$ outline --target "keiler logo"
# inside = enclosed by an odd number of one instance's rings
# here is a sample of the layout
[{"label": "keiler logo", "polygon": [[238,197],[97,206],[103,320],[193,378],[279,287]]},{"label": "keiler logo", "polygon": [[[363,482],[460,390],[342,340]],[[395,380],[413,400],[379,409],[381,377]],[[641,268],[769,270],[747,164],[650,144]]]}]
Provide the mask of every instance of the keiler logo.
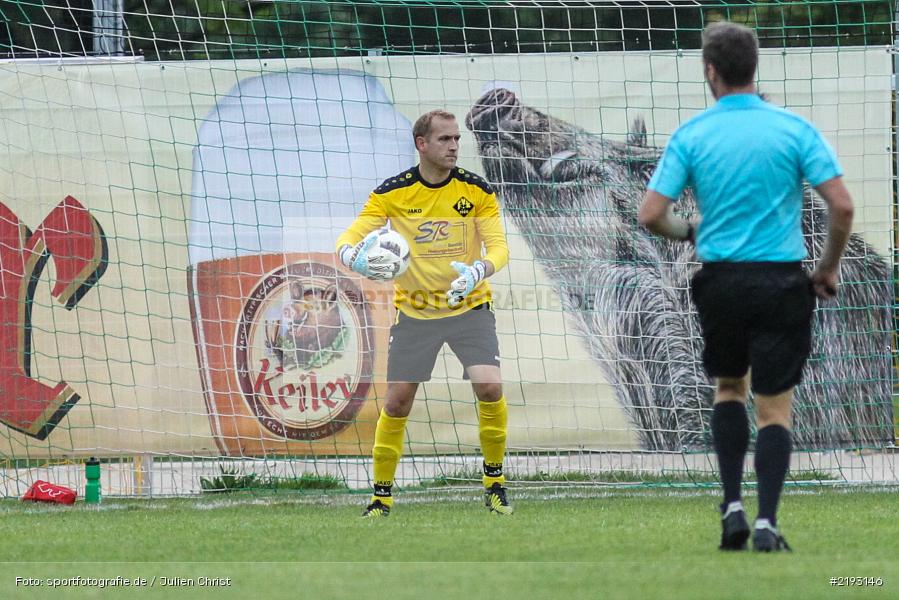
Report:
[{"label": "keiler logo", "polygon": [[365,325],[371,321],[360,287],[328,265],[314,262],[304,262],[283,267],[263,277],[247,299],[242,309],[234,343],[236,368],[241,391],[248,406],[267,430],[278,436],[293,440],[313,440],[335,434],[351,423],[365,400],[371,383],[373,338],[372,328]]}]

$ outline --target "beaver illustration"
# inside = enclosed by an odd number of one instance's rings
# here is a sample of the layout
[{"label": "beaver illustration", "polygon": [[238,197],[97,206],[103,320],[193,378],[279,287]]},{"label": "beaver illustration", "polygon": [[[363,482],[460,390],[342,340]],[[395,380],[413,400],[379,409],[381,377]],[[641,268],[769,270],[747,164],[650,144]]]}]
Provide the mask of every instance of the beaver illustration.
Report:
[{"label": "beaver illustration", "polygon": [[[701,365],[702,342],[697,317],[689,297],[689,279],[699,267],[693,246],[651,235],[636,223],[638,209],[662,149],[648,145],[644,122],[636,119],[626,141],[613,141],[521,104],[512,91],[495,88],[476,100],[465,120],[476,139],[486,176],[497,188],[505,214],[515,223],[536,258],[556,286],[565,310],[573,314],[594,358],[616,391],[617,399],[637,429],[642,447],[651,450],[706,449],[710,443],[707,425],[714,390]],[[892,440],[891,367],[892,297],[888,264],[858,235],[852,234],[842,265],[842,286],[837,299],[819,302],[813,326],[815,344],[794,404],[794,443],[797,448],[855,447]],[[827,228],[826,208],[807,190],[802,218],[810,268],[822,252]],[[673,207],[677,214],[695,213],[695,201],[689,189]]]}]

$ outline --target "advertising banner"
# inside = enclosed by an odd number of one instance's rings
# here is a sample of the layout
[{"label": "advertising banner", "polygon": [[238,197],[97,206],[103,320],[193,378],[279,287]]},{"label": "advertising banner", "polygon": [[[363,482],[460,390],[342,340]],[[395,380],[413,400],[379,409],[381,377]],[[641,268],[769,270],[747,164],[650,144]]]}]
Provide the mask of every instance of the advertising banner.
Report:
[{"label": "advertising banner", "polygon": [[[497,190],[511,261],[492,281],[512,450],[674,450],[703,448],[711,388],[701,368],[699,332],[684,282],[698,265],[689,247],[672,251],[636,226],[636,208],[666,141],[676,127],[711,104],[697,53],[601,53],[86,64],[0,63],[0,146],[6,150],[0,173],[0,256],[3,294],[0,453],[15,457],[156,453],[197,456],[368,455],[386,382],[386,346],[395,314],[388,285],[363,280],[336,263],[334,244],[378,184],[417,163],[410,125],[422,113],[439,107],[457,114],[462,134],[459,166],[485,177]],[[771,101],[812,119],[836,149],[857,207],[854,236],[844,263],[845,294],[816,314],[816,345],[797,399],[797,446],[818,448],[880,444],[892,435],[891,62],[883,48],[763,51],[758,85]],[[410,416],[407,439],[412,453],[478,452],[479,444],[473,394],[454,355],[444,349]],[[825,208],[809,194],[803,218],[811,257],[817,256],[824,233]],[[639,283],[631,278],[635,264],[645,267]]]}]

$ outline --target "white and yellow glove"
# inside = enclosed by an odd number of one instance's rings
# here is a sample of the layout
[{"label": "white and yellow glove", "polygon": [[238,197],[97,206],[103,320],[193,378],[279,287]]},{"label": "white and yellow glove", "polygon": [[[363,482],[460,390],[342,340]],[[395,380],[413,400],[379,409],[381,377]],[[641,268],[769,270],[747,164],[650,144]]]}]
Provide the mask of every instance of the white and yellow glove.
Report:
[{"label": "white and yellow glove", "polygon": [[383,257],[377,256],[370,260],[368,254],[370,249],[377,243],[380,231],[376,230],[368,234],[364,239],[354,246],[345,243],[338,251],[338,256],[343,265],[370,280],[379,281],[388,281],[393,279],[396,272],[396,265],[392,263],[382,262]]},{"label": "white and yellow glove", "polygon": [[450,288],[446,293],[447,300],[449,308],[456,308],[461,305],[463,301],[486,276],[487,264],[479,260],[470,265],[454,261],[450,265],[459,273],[459,277],[452,282]]}]

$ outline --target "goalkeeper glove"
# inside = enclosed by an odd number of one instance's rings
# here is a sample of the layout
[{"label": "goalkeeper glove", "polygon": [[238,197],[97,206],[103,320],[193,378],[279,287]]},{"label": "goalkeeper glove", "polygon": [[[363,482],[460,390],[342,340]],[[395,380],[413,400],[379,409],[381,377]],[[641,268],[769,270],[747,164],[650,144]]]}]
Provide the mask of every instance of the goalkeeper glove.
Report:
[{"label": "goalkeeper glove", "polygon": [[364,239],[354,246],[345,243],[339,250],[338,256],[343,265],[355,272],[371,280],[378,281],[387,281],[393,279],[396,267],[392,264],[377,263],[377,259],[369,262],[368,251],[378,242],[379,231],[375,230],[368,234]]},{"label": "goalkeeper glove", "polygon": [[450,265],[461,275],[452,282],[450,288],[446,293],[448,304],[450,308],[456,308],[461,304],[465,297],[469,295],[479,282],[483,280],[486,276],[486,264],[479,260],[470,265],[454,261]]}]

